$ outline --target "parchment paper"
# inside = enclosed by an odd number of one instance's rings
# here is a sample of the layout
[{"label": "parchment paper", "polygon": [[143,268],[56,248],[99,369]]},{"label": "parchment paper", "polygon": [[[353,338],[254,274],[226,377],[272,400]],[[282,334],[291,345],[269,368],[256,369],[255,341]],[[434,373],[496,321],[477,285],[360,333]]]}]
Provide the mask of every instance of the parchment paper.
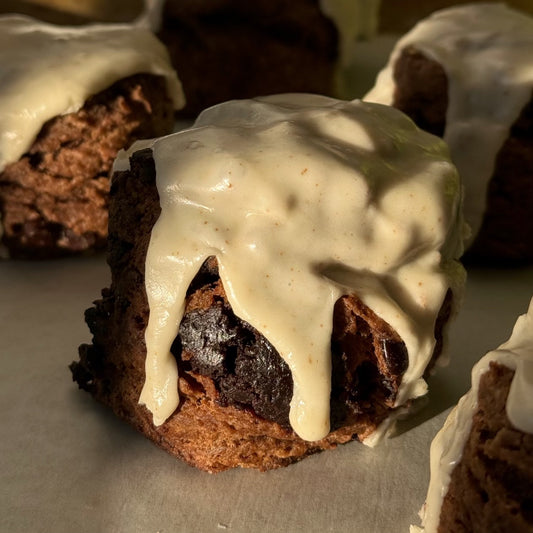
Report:
[{"label": "parchment paper", "polygon": [[[16,533],[278,533],[324,533],[331,532],[374,533],[408,532],[410,523],[418,523],[418,511],[423,502],[429,478],[429,444],[443,422],[448,409],[469,387],[471,366],[480,357],[507,339],[518,314],[524,313],[533,292],[533,269],[470,271],[464,305],[450,333],[451,364],[432,378],[427,405],[400,426],[399,435],[372,449],[354,442],[268,474],[239,469],[216,475],[200,472],[167,455],[91,399],[72,382],[68,366],[77,356],[78,345],[91,339],[82,314],[108,282],[109,274],[103,256],[31,263],[16,261],[0,262],[0,409],[1,423],[0,456],[0,532]],[[357,65],[352,65],[354,96],[362,95],[370,86],[377,70],[384,62],[395,39],[385,36],[372,43],[362,43]]]},{"label": "parchment paper", "polygon": [[170,533],[330,532],[345,531],[365,533],[407,532],[409,524],[415,522],[427,488],[429,443],[444,420],[447,408],[469,387],[470,369],[475,360],[507,338],[517,315],[525,312],[533,289],[533,269],[470,271],[465,303],[451,331],[451,365],[432,378],[428,405],[401,427],[402,433],[373,449],[354,442],[268,474],[240,469],[216,475],[200,472],[167,455],[91,399],[72,382],[67,365],[77,357],[77,345],[90,339],[82,314],[108,282],[108,271],[103,257],[30,263],[16,261],[0,263],[0,349],[2,438],[0,444],[0,532],[71,533],[125,532]]}]

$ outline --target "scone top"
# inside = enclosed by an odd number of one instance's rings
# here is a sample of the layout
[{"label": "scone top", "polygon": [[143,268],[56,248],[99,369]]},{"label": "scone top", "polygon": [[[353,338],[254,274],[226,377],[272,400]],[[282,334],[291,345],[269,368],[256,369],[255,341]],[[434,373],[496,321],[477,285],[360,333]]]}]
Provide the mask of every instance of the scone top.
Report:
[{"label": "scone top", "polygon": [[414,49],[443,67],[448,83],[448,101],[444,139],[449,146],[452,160],[457,167],[465,186],[465,218],[472,230],[472,239],[478,233],[485,212],[488,183],[493,174],[497,155],[509,134],[511,127],[532,97],[533,85],[533,18],[502,4],[476,3],[441,10],[424,19],[398,41],[385,68],[379,73],[374,86],[364,98],[364,100],[393,106],[396,86],[395,65],[404,51]]},{"label": "scone top", "polygon": [[[397,398],[398,405],[427,391],[422,375],[433,353],[435,321],[449,287],[460,287],[464,271],[456,260],[462,252],[461,194],[458,177],[442,140],[423,132],[401,113],[385,106],[301,94],[276,96],[225,103],[202,112],[193,128],[151,142],[162,213],[153,229],[146,260],[146,284],[150,313],[146,336],[146,380],[140,399],[153,413],[155,425],[163,423],[178,406],[176,361],[170,351],[182,317],[187,288],[207,257],[217,257],[220,277],[234,313],[254,327],[270,341],[290,367],[295,385],[289,418],[296,433],[306,440],[317,440],[328,434],[331,372],[330,344],[334,304],[341,295],[353,293],[397,331],[407,346],[409,361]],[[128,168],[128,154],[122,152],[115,169]]]},{"label": "scone top", "polygon": [[177,110],[184,106],[184,99],[180,83],[175,72],[172,68],[165,48],[151,32],[127,25],[95,25],[80,27],[59,27],[19,15],[0,16],[0,173],[7,164],[18,160],[29,147],[46,121],[56,116],[79,110],[90,96],[99,92],[121,79],[135,74],[146,73],[163,76],[167,80],[168,93]]}]

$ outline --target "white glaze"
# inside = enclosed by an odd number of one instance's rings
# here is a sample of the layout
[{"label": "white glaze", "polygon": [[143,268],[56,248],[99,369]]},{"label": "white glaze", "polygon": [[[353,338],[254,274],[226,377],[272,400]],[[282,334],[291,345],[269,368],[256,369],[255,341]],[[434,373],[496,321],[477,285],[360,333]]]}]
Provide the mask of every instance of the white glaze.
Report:
[{"label": "white glaze", "polygon": [[339,35],[341,62],[345,64],[349,62],[355,42],[360,39],[368,39],[375,35],[378,27],[379,15],[381,0],[319,0],[319,4],[322,11],[326,16],[332,20],[337,28]]},{"label": "white glaze", "polygon": [[[462,252],[459,182],[443,141],[418,130],[410,120],[392,108],[359,102],[345,102],[315,95],[282,95],[250,100],[228,102],[204,111],[191,129],[152,142],[162,212],[153,230],[146,262],[146,286],[151,315],[146,333],[146,380],[140,400],[153,412],[155,425],[163,423],[177,407],[177,370],[170,348],[183,313],[185,291],[204,260],[214,254],[218,260],[222,282],[234,312],[264,334],[288,363],[295,383],[290,417],[293,428],[303,439],[318,440],[329,431],[330,346],[333,306],[340,295],[353,292],[401,335],[409,354],[409,365],[399,390],[398,405],[427,391],[422,375],[433,351],[435,320],[449,286],[457,290],[456,299],[465,274],[456,259]],[[120,155],[115,168],[125,169],[131,149]]]},{"label": "white glaze", "polygon": [[17,160],[28,150],[45,122],[53,117],[79,110],[88,97],[103,90],[122,78],[138,73],[149,73],[164,76],[167,82],[169,96],[173,99],[176,109],[184,105],[182,89],[176,74],[171,68],[165,47],[148,31],[125,25],[106,24],[81,27],[61,27],[41,22],[19,15],[0,16],[0,173],[7,164]]},{"label": "white glaze", "polygon": [[487,186],[493,173],[496,156],[508,135],[509,129],[531,97],[533,88],[533,19],[501,4],[474,4],[441,10],[421,22],[399,40],[390,57],[388,64],[378,75],[375,86],[363,99],[389,105],[393,103],[395,84],[393,77],[394,65],[402,50],[411,45],[430,58],[441,64],[447,74],[449,99],[444,137],[450,148],[451,156],[459,171],[465,187],[465,218],[472,228],[472,238],[477,234],[484,215]]},{"label": "white glaze", "polygon": [[443,427],[432,442],[430,453],[430,463],[431,477],[425,504],[421,511],[423,529],[412,525],[411,532],[436,533],[438,527],[442,502],[447,492],[453,469],[461,459],[464,446],[471,430],[472,420],[478,404],[479,383],[482,375],[489,370],[490,363],[494,361],[515,371],[506,404],[506,412],[511,423],[518,429],[533,435],[533,300],[532,298],[527,314],[520,316],[515,325],[510,339],[497,349],[486,354],[472,369],[472,389],[460,399],[456,407],[452,410]]},{"label": "white glaze", "polygon": [[163,11],[165,0],[144,0],[144,6],[143,10],[133,23],[135,26],[145,28],[155,33],[157,33],[161,27]]}]

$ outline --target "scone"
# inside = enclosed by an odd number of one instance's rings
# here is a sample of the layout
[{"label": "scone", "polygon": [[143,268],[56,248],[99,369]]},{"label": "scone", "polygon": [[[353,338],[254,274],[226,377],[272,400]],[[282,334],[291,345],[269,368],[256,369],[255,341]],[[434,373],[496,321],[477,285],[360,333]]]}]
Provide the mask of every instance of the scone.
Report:
[{"label": "scone", "polygon": [[183,83],[187,104],[181,114],[192,116],[209,106],[232,99],[253,97],[286,92],[304,92],[343,97],[346,90],[343,71],[350,61],[356,39],[373,34],[377,26],[377,2],[345,2],[341,0],[229,0],[204,1],[162,0],[148,4],[152,11],[162,8],[162,15],[153,17],[158,23],[152,25],[160,39],[166,44]]},{"label": "scone", "polygon": [[442,10],[422,21],[398,42],[384,70],[379,74],[373,89],[365,96],[365,100],[392,105],[408,114],[421,128],[443,137],[450,147],[452,159],[457,166],[465,187],[465,217],[472,231],[468,254],[470,260],[497,263],[531,262],[533,258],[533,220],[530,214],[533,207],[533,56],[533,19],[502,4],[476,4]]},{"label": "scone", "polygon": [[533,530],[533,300],[527,313],[519,318],[508,341],[486,355],[476,364],[472,372],[472,388],[458,403],[433,441],[431,448],[431,478],[425,505],[421,512],[423,529],[413,526],[412,533],[510,532],[525,533]]},{"label": "scone", "polygon": [[106,242],[109,181],[108,175],[117,152],[136,140],[170,133],[174,126],[174,110],[183,105],[183,94],[175,72],[170,65],[165,47],[149,32],[123,25],[98,25],[81,28],[52,26],[20,15],[0,17],[0,234],[3,247],[11,257],[41,258],[77,253],[104,247]]},{"label": "scone", "polygon": [[316,452],[357,438],[372,446],[386,433],[395,417],[428,389],[424,377],[441,354],[448,320],[459,304],[465,274],[458,260],[462,250],[461,187],[443,141],[422,131],[398,110],[384,106],[299,94],[229,102],[204,111],[191,129],[136,146],[118,157],[112,182],[108,257],[113,283],[85,316],[94,337],[91,344],[80,347],[80,360],[71,365],[74,379],[84,388],[167,451],[202,469],[214,472],[237,466],[267,469],[283,466]]}]

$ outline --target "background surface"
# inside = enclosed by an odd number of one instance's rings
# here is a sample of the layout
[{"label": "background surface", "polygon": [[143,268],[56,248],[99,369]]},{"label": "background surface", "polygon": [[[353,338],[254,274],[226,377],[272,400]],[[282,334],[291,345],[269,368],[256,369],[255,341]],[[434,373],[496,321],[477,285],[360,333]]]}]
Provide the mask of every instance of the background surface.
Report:
[{"label": "background surface", "polygon": [[2,423],[0,446],[0,532],[95,533],[103,532],[190,533],[332,532],[345,531],[364,533],[407,532],[410,523],[417,523],[417,512],[425,497],[429,475],[428,458],[430,441],[442,424],[448,407],[469,388],[471,366],[479,357],[508,338],[516,317],[526,311],[533,289],[533,269],[505,270],[471,270],[463,307],[451,329],[451,364],[431,379],[428,404],[400,428],[402,433],[373,449],[354,442],[280,470],[264,473],[239,469],[213,476],[196,470],[167,455],[91,399],[72,382],[67,365],[76,358],[78,345],[91,339],[82,314],[109,281],[104,257],[39,262],[0,262],[0,415]]}]

